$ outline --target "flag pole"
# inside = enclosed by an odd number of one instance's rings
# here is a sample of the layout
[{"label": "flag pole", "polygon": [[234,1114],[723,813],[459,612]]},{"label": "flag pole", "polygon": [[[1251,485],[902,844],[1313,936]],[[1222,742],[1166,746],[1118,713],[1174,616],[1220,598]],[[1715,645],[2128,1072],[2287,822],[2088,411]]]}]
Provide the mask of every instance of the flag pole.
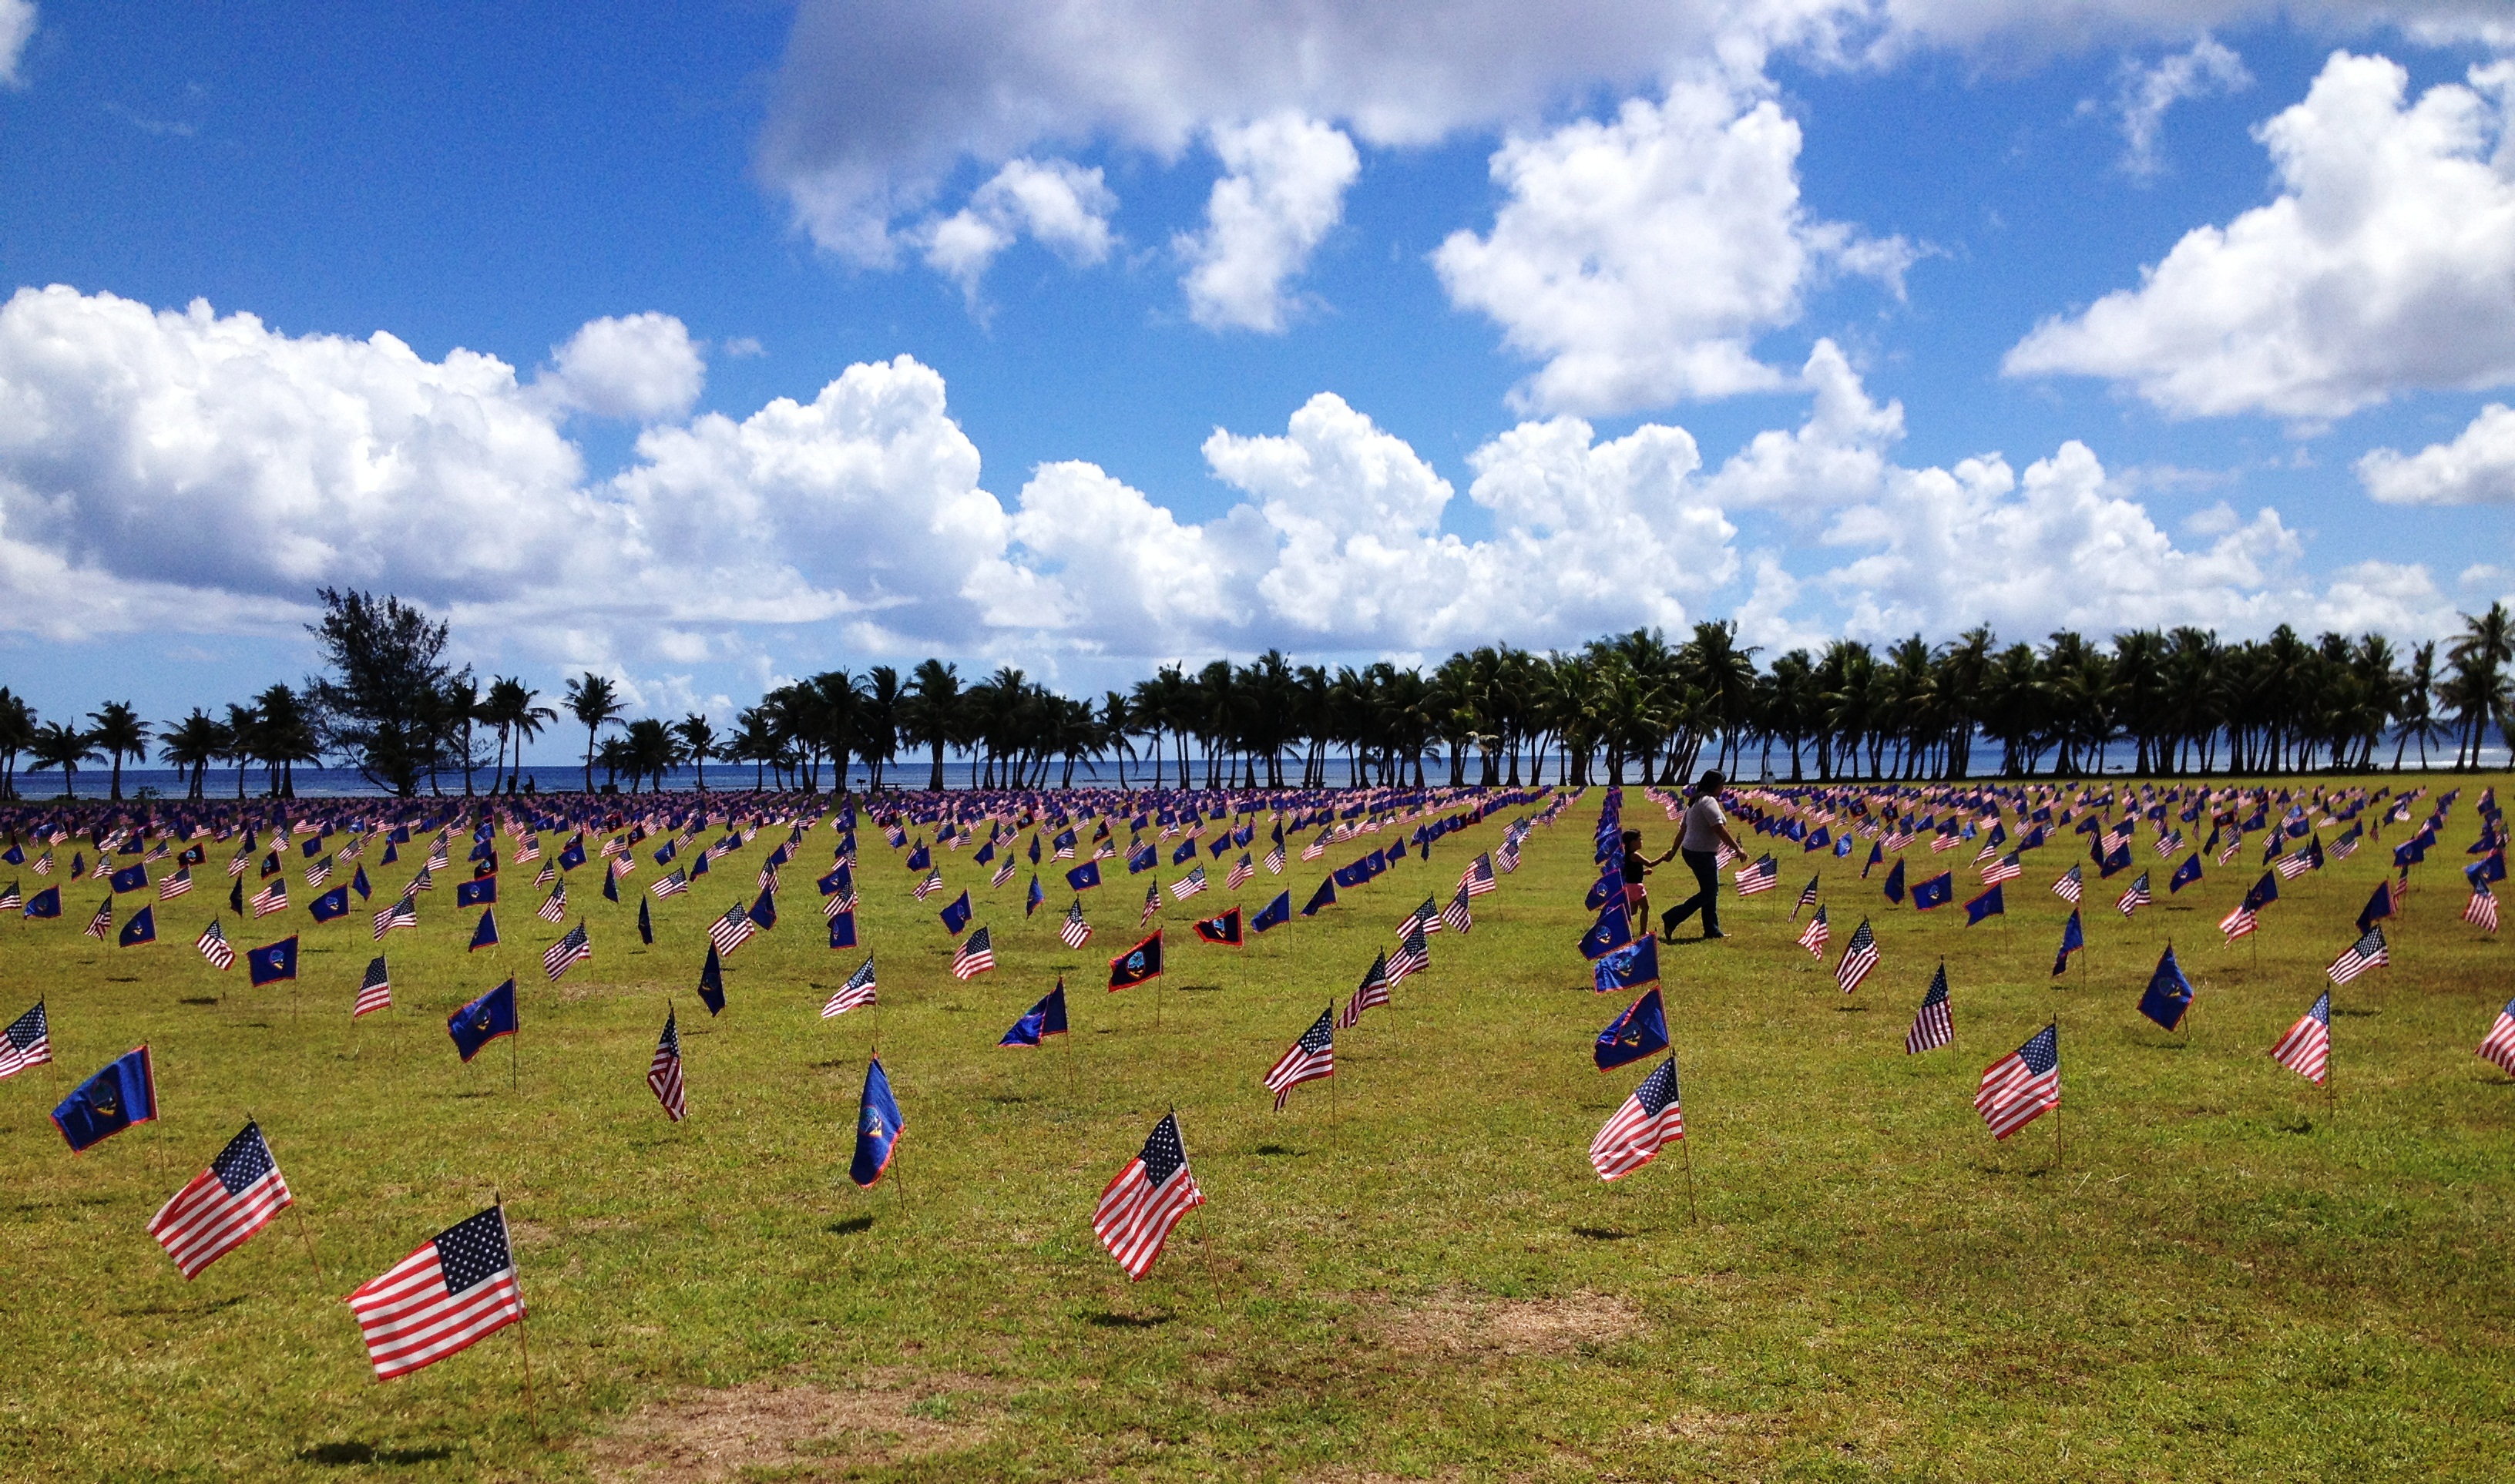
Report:
[{"label": "flag pole", "polygon": [[[2062,1165],[2063,1151],[2063,1141],[2060,1115],[2060,1104],[2057,1097],[2052,1111],[2055,1139],[2054,1152],[2054,1171],[2059,1171]],[[2051,1017],[2050,1024],[2055,1034],[2055,1054],[2057,1059],[2057,1013]]]},{"label": "flag pole", "polygon": [[[318,1288],[324,1284],[319,1262],[316,1257],[309,1230],[305,1220],[302,1209],[296,1201],[292,1192],[290,1207],[298,1217],[298,1227]],[[248,1122],[259,1128],[258,1119],[252,1109],[247,1109]],[[267,1134],[264,1137],[265,1149],[268,1149]]]},{"label": "flag pole", "polygon": [[1691,1158],[1691,1140],[1680,1135],[1679,1141],[1684,1160],[1686,1175],[1686,1189],[1689,1206],[1689,1225],[1699,1224],[1699,1209],[1693,1164]]}]

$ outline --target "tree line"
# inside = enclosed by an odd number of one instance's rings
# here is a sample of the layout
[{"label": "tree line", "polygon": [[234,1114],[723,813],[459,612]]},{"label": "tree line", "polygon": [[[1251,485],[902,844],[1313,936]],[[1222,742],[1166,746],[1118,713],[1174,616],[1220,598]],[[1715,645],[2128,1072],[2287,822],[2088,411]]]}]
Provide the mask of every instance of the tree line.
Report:
[{"label": "tree line", "polygon": [[904,756],[926,763],[926,787],[942,789],[947,755],[965,756],[980,788],[1072,787],[1078,774],[1122,785],[1229,787],[1323,787],[1339,759],[1352,784],[1679,783],[1708,756],[1734,777],[1751,769],[1794,780],[1955,779],[1975,771],[1978,750],[1997,746],[1999,774],[2069,776],[2096,769],[2108,748],[2129,746],[2141,775],[2400,769],[2414,746],[2421,768],[2450,743],[2454,768],[2475,767],[2491,728],[2515,746],[2515,620],[2502,602],[2462,619],[2456,636],[2401,648],[2381,635],[2301,637],[2288,627],[2234,643],[2198,628],[2133,630],[2100,640],[2070,631],[2002,645],[1985,626],[1934,646],[1917,635],[1878,648],[1849,639],[1781,653],[1763,667],[1730,622],[1700,622],[1679,641],[1641,629],[1541,654],[1509,645],[1481,646],[1422,667],[1299,665],[1273,648],[1245,663],[1174,664],[1095,699],[1065,697],[1009,666],[968,682],[950,662],[829,670],[771,689],[722,732],[705,715],[631,718],[614,682],[591,671],[565,682],[555,708],[522,680],[447,664],[448,625],[394,598],[323,589],[324,617],[309,628],[329,668],[319,676],[153,727],[126,703],[107,703],[79,723],[44,720],[0,687],[0,788],[14,798],[21,755],[36,772],[106,763],[118,800],[125,760],[145,761],[152,740],[193,799],[205,797],[212,765],[231,764],[239,799],[257,776],[265,794],[293,797],[293,767],[332,761],[398,796],[430,791],[517,792],[522,749],[564,715],[585,730],[581,786],[660,790],[674,768],[750,764],[754,787],[841,788],[855,764],[879,790]]}]

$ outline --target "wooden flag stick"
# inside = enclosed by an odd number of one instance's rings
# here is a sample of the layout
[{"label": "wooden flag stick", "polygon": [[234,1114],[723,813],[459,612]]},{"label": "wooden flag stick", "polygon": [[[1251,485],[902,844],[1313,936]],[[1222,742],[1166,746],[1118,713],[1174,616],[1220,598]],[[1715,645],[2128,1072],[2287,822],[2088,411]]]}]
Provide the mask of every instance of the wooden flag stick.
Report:
[{"label": "wooden flag stick", "polygon": [[1679,1142],[1684,1160],[1686,1175],[1686,1188],[1689,1205],[1689,1224],[1699,1224],[1699,1212],[1693,1164],[1691,1158],[1691,1139],[1680,1136]]},{"label": "wooden flag stick", "polygon": [[[2060,1119],[2059,1104],[2057,1099],[2052,1111],[2055,1139],[2054,1171],[2061,1169],[2063,1153],[2062,1132]],[[2057,1044],[2057,1015],[2053,1015],[2050,1024],[2056,1035],[2055,1056],[2058,1056]]]},{"label": "wooden flag stick", "polygon": [[[528,1411],[536,1440],[541,1440],[543,1433],[532,1384],[528,1340],[525,1334],[525,1319],[520,1314],[515,1327],[518,1342],[524,1387]],[[493,1191],[493,1201],[498,1211],[503,1235],[508,1238],[510,1265],[515,1265],[512,1234],[507,1228],[502,1192]]]}]

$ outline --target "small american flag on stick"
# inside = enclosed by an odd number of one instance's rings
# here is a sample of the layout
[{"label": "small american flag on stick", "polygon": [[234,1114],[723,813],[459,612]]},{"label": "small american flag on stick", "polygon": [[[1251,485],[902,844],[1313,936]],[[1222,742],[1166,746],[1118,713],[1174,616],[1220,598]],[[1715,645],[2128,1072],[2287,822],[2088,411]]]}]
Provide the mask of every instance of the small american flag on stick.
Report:
[{"label": "small american flag on stick", "polygon": [[1262,1085],[1275,1093],[1275,1111],[1282,1111],[1293,1089],[1299,1083],[1334,1076],[1333,1031],[1334,1027],[1334,1008],[1332,1004],[1288,1049],[1264,1076]]},{"label": "small american flag on stick", "polygon": [[502,1207],[492,1207],[437,1234],[383,1274],[354,1290],[347,1299],[358,1321],[378,1381],[391,1380],[443,1360],[525,1316]]},{"label": "small american flag on stick", "polygon": [[1093,1216],[1093,1232],[1132,1280],[1140,1280],[1151,1272],[1171,1231],[1186,1213],[1206,1201],[1192,1175],[1175,1114],[1166,1114],[1147,1138],[1140,1151],[1104,1188]]},{"label": "small american flag on stick", "polygon": [[150,1235],[162,1246],[186,1280],[192,1279],[215,1259],[249,1240],[294,1200],[256,1123],[249,1122],[206,1168],[176,1193],[146,1224]]}]

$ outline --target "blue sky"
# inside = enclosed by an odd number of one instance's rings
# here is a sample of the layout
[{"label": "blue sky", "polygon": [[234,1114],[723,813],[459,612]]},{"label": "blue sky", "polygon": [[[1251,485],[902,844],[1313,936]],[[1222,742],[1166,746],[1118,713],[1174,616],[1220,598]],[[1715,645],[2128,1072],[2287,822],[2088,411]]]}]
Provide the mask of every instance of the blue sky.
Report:
[{"label": "blue sky", "polygon": [[848,6],[183,8],[0,2],[0,678],[56,715],[124,696],[162,716],[303,674],[309,591],[325,581],[400,592],[453,617],[465,658],[551,689],[576,669],[615,674],[646,709],[729,711],[780,677],[940,654],[1083,690],[1216,653],[1411,659],[1498,639],[1546,648],[1615,628],[1734,617],[1756,644],[2193,622],[2238,638],[2282,622],[2424,638],[2515,587],[2515,416],[2491,413],[2515,376],[2515,150],[2504,144],[2515,37],[2496,7],[1810,0],[1558,8],[1533,32],[1526,7],[1071,5]]}]

